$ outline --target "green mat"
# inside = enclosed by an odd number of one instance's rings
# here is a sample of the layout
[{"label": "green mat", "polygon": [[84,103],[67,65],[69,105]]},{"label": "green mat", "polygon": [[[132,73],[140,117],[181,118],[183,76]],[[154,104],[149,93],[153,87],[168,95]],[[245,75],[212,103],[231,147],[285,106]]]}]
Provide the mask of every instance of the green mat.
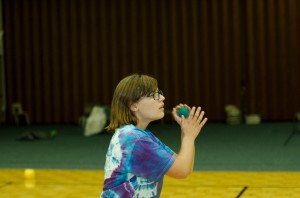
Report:
[{"label": "green mat", "polygon": [[[285,142],[296,128],[296,123],[288,122],[279,122],[275,123],[263,123],[259,125],[228,125],[224,123],[210,123],[206,124],[196,142],[196,147],[195,170],[216,171],[300,171],[300,160],[299,156],[300,148],[300,136],[297,132],[284,146]],[[111,136],[111,134],[103,133],[90,137],[84,137],[82,128],[75,125],[32,125],[30,126],[0,126],[0,168],[28,168],[51,169],[103,169],[105,161],[105,156]],[[150,125],[149,128],[155,135],[176,152],[179,152],[180,144],[180,129],[178,125],[174,123],[163,124],[157,122]],[[23,134],[37,131],[49,133],[54,130],[58,133],[54,138],[41,140],[27,141],[19,141],[16,139]]]}]

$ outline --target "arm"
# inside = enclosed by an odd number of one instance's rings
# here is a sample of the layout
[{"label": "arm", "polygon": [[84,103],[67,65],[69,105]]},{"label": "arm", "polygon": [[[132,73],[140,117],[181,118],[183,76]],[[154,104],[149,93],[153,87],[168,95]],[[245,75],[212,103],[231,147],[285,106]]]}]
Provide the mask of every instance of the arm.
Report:
[{"label": "arm", "polygon": [[180,105],[174,108],[172,113],[176,121],[180,124],[182,133],[181,146],[179,154],[174,156],[176,157],[175,161],[166,174],[171,177],[178,178],[184,178],[188,176],[192,172],[194,164],[195,144],[195,140],[206,122],[208,118],[204,118],[204,111],[201,111],[201,109],[199,106],[197,109],[194,107],[190,110],[190,114],[188,118],[185,119],[182,115],[181,119],[177,114],[177,109],[183,105]]},{"label": "arm", "polygon": [[[192,163],[190,168],[190,172],[193,172],[194,166],[195,150],[195,146],[194,145],[193,152],[193,158]],[[177,158],[178,154],[174,153],[173,157],[174,155],[174,158]]]},{"label": "arm", "polygon": [[194,165],[195,153],[195,147],[194,145],[193,152],[193,158],[192,163],[190,169],[190,173],[192,173],[194,169]]}]

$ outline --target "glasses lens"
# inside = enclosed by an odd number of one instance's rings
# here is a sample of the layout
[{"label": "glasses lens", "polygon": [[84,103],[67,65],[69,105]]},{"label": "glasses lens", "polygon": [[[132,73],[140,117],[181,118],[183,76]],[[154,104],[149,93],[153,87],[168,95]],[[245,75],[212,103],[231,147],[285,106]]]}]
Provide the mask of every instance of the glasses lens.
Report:
[{"label": "glasses lens", "polygon": [[160,95],[163,95],[163,92],[160,90],[157,91],[149,94],[150,97],[153,97],[154,100],[159,100],[160,99]]},{"label": "glasses lens", "polygon": [[153,99],[158,100],[160,99],[160,95],[163,95],[163,93],[160,89],[157,93],[156,91],[154,96],[155,98]]},{"label": "glasses lens", "polygon": [[154,98],[155,100],[159,100],[160,98],[160,96],[159,92],[155,92],[154,94]]}]

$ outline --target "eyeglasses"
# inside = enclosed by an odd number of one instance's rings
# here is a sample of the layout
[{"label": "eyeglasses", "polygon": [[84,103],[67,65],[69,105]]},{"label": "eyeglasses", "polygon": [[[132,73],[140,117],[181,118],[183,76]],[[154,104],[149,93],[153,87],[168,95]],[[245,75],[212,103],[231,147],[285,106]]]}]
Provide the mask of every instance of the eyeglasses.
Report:
[{"label": "eyeglasses", "polygon": [[160,100],[160,96],[163,96],[163,92],[161,90],[157,90],[159,91],[152,92],[147,96],[149,97],[153,97],[154,100]]}]

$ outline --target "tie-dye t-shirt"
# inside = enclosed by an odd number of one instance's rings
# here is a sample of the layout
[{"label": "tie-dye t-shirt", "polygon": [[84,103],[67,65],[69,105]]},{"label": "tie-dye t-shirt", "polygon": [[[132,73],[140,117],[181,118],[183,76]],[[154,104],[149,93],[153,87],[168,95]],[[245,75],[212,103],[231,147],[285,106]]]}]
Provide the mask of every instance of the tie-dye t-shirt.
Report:
[{"label": "tie-dye t-shirt", "polygon": [[159,197],[162,188],[163,178],[165,174],[175,161],[173,156],[174,152],[157,138],[149,131],[139,129],[133,125],[126,125],[118,129],[117,129],[111,140],[106,157],[106,161],[104,170],[105,172],[105,177],[103,191],[100,198],[112,197],[115,198],[147,197]]}]

